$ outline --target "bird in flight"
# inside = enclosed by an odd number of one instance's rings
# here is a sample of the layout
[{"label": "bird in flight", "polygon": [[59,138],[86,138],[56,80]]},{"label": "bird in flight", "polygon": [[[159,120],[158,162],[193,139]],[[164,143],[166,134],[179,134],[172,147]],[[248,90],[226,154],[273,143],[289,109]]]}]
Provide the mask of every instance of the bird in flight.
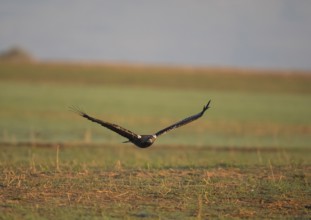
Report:
[{"label": "bird in flight", "polygon": [[209,107],[211,100],[202,108],[204,109],[200,112],[184,119],[169,126],[153,134],[149,135],[141,135],[137,134],[118,125],[97,119],[89,115],[83,111],[76,107],[70,107],[70,110],[91,121],[99,124],[111,130],[128,139],[129,140],[122,143],[126,143],[130,142],[140,148],[146,148],[150,146],[155,142],[156,138],[165,133],[179,127],[187,124],[201,117],[204,113]]}]

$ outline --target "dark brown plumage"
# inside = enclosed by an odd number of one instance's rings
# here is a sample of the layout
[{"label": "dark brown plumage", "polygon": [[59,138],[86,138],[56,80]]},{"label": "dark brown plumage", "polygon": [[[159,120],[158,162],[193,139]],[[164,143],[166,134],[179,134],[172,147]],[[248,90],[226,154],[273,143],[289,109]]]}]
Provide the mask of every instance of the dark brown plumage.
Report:
[{"label": "dark brown plumage", "polygon": [[70,109],[74,112],[75,112],[81,116],[91,121],[99,124],[111,130],[128,139],[129,140],[124,143],[129,142],[131,142],[137,146],[137,147],[144,148],[151,146],[155,141],[157,137],[179,127],[187,124],[201,117],[204,113],[209,107],[211,100],[207,103],[208,104],[204,106],[202,111],[196,114],[186,118],[163,129],[151,135],[139,135],[118,125],[100,120],[92,117],[84,112],[78,108],[74,107],[70,107]]}]

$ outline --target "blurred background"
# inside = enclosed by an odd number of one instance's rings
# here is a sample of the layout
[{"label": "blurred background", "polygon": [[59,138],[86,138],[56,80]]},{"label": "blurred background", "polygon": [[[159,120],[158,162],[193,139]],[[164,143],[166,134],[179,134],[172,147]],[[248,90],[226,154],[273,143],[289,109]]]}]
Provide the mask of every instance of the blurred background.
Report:
[{"label": "blurred background", "polygon": [[311,43],[311,1],[274,0],[252,1],[243,0],[231,1],[93,1],[5,1],[0,1],[0,122],[1,142],[15,144],[26,142],[34,144],[45,143],[89,143],[112,144],[124,141],[121,137],[68,111],[68,106],[78,106],[91,115],[123,126],[140,134],[153,133],[185,117],[198,112],[211,99],[211,108],[202,119],[161,137],[157,144],[174,146],[179,145],[239,147],[309,148],[311,139],[311,86]]},{"label": "blurred background", "polygon": [[307,0],[294,1],[288,0],[261,1],[257,0],[218,1],[214,0],[202,1],[197,0],[192,2],[181,0],[157,1],[99,1],[93,0],[86,2],[81,0],[75,1],[44,1],[32,0],[27,2],[2,0],[0,10],[0,50],[5,50],[13,46],[19,46],[31,52],[37,58],[41,60],[58,60],[124,62],[205,66],[229,66],[294,69],[310,70],[311,40],[311,3]]}]

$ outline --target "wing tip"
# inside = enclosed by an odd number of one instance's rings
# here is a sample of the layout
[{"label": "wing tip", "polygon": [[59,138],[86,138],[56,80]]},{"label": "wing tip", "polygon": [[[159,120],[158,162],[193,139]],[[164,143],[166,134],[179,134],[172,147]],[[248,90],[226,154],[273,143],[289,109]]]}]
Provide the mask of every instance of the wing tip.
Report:
[{"label": "wing tip", "polygon": [[80,107],[76,106],[70,106],[68,107],[69,111],[73,112],[81,116],[84,116],[85,114],[85,113]]},{"label": "wing tip", "polygon": [[209,106],[211,102],[211,100],[209,100],[207,104],[203,107],[203,112],[204,112],[209,108],[211,107]]}]

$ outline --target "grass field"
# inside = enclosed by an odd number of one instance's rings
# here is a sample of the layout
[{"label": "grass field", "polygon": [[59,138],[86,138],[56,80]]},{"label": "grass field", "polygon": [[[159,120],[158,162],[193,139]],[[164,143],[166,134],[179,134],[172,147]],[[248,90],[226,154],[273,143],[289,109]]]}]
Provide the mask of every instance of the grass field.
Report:
[{"label": "grass field", "polygon": [[[171,219],[182,218],[195,219],[220,218],[310,218],[311,214],[311,146],[311,116],[311,76],[302,74],[250,73],[237,70],[212,70],[186,68],[103,65],[59,64],[20,64],[0,63],[0,124],[1,140],[0,169],[0,219],[71,219],[75,218],[134,219]],[[152,147],[144,150],[136,148],[130,144],[122,144],[123,138],[68,111],[68,106],[74,105],[99,118],[117,123],[138,133],[152,133],[189,115],[199,112],[209,99],[212,99],[211,107],[201,119],[191,124],[171,132],[158,139]]]},{"label": "grass field", "polygon": [[157,146],[147,150],[135,149],[122,145],[89,146],[85,145],[78,147],[69,147],[61,148],[57,154],[57,148],[17,147],[3,147],[1,157],[1,168],[2,172],[0,206],[2,219],[18,219],[23,218],[32,219],[43,218],[54,219],[93,218],[164,219],[246,218],[309,218],[311,213],[310,206],[310,158],[305,151],[290,151],[286,150],[268,151],[263,150],[251,151],[226,150],[192,147],[178,147]]}]

